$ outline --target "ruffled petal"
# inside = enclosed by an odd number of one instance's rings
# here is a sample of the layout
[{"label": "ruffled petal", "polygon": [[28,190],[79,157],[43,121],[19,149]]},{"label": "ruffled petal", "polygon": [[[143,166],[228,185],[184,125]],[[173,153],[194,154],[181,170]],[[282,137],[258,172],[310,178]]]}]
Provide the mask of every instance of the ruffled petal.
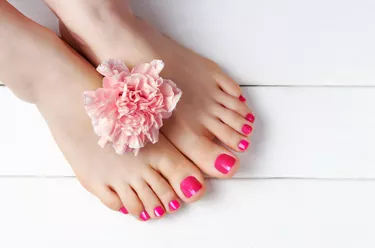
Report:
[{"label": "ruffled petal", "polygon": [[[159,78],[160,68],[161,66],[159,62],[150,63],[144,63],[137,66],[132,69],[131,74],[139,74],[148,75],[154,78],[154,79],[158,79]],[[161,69],[165,66],[163,64],[163,66]],[[161,63],[163,63],[162,61]]]},{"label": "ruffled petal", "polygon": [[160,74],[160,73],[164,68],[165,65],[163,61],[161,60],[153,60],[151,63],[151,64],[154,68],[156,73],[159,74]]},{"label": "ruffled petal", "polygon": [[129,74],[129,70],[126,66],[123,61],[114,59],[109,59],[100,64],[97,68],[97,71],[101,74],[106,77],[110,77],[116,74],[118,74],[122,72],[124,72],[127,74]]},{"label": "ruffled petal", "polygon": [[151,143],[154,144],[158,142],[159,138],[159,128],[151,128],[148,133],[147,136]]},{"label": "ruffled petal", "polygon": [[166,112],[172,112],[176,107],[176,106],[182,95],[182,91],[178,88],[174,82],[170,80],[165,79],[164,78],[163,83],[160,87],[160,90],[164,97],[164,104]]}]

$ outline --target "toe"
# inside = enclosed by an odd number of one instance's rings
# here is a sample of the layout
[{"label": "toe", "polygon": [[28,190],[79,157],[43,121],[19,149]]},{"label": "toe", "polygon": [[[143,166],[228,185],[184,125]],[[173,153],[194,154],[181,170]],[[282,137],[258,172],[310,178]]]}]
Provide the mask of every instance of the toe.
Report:
[{"label": "toe", "polygon": [[[239,159],[227,149],[220,145],[215,143],[211,138],[206,137],[206,135],[199,135],[189,129],[179,128],[169,128],[165,127],[164,132],[175,146],[205,173],[213,177],[222,178],[228,178],[232,177],[239,167]],[[199,186],[189,174],[195,177],[199,182],[203,182],[203,177],[197,177],[197,172],[193,172],[197,170],[200,175],[199,170],[188,161],[185,159],[180,160],[168,161],[165,163],[160,163],[160,170],[170,183],[180,198],[189,202],[195,199],[196,195],[192,196],[190,192],[195,192],[193,186],[199,188]],[[179,180],[178,184],[181,184],[184,194],[176,189],[176,180]],[[175,174],[180,176],[177,178],[172,176]]]},{"label": "toe", "polygon": [[144,179],[158,197],[159,199],[162,203],[167,212],[173,212],[179,209],[180,207],[180,203],[177,196],[174,191],[173,189],[165,179],[157,172],[152,168],[149,168],[149,169],[145,171],[143,175]]},{"label": "toe", "polygon": [[122,208],[123,206],[123,204],[118,194],[109,188],[104,188],[97,193],[93,193],[98,196],[98,197],[103,204],[109,208],[115,211],[119,211],[125,214],[127,214],[128,211],[127,211]]},{"label": "toe", "polygon": [[[190,135],[189,139],[184,139],[186,140],[182,145],[180,149],[185,151],[186,156],[190,158],[202,171],[209,175],[213,177],[220,178],[229,178],[233,176],[239,167],[239,159],[227,149],[221,145],[217,144],[210,139],[204,136],[201,136],[193,138]],[[181,133],[182,137],[185,134]]]},{"label": "toe", "polygon": [[[244,136],[246,135],[241,134],[217,118],[211,117],[207,117],[205,121],[208,130],[217,138],[224,144],[226,145],[233,150],[241,152],[241,151],[245,151],[249,145],[249,142],[248,137]],[[244,129],[244,133],[248,134],[250,130],[245,128]],[[246,127],[252,129],[250,128],[252,127],[247,125]]]},{"label": "toe", "polygon": [[[166,158],[158,163],[156,168],[166,179],[179,197],[181,199],[186,202],[192,202],[196,201],[202,197],[204,193],[205,189],[204,184],[204,178],[201,172],[185,158],[181,156],[182,158],[181,160],[177,159]],[[178,208],[178,203],[172,200],[168,202],[168,206],[172,208]]]},{"label": "toe", "polygon": [[[153,152],[157,152],[159,154],[165,154],[161,157],[148,156],[152,159],[148,162],[156,171],[160,172],[178,196],[181,199],[185,202],[192,202],[196,201],[202,197],[205,191],[204,177],[200,170],[187,159],[162,135],[161,135],[159,139],[158,145],[153,147]],[[173,202],[172,205],[176,206],[176,202]],[[161,149],[158,151],[155,149]]]},{"label": "toe", "polygon": [[147,182],[143,180],[140,180],[131,185],[139,197],[143,204],[144,208],[144,209],[139,216],[139,219],[145,221],[149,220],[150,218],[155,219],[157,219],[163,217],[165,213],[165,210],[162,204],[157,196],[147,183]]},{"label": "toe", "polygon": [[121,199],[122,205],[121,203],[120,211],[125,214],[125,213],[129,213],[134,216],[136,217],[140,216],[140,215],[143,210],[143,205],[141,201],[137,195],[134,191],[129,185],[125,184],[121,184],[116,187],[115,188],[117,193]]},{"label": "toe", "polygon": [[[217,119],[221,120],[221,122],[230,127],[238,133],[243,135],[248,136],[253,132],[253,123],[251,122],[247,119],[237,113],[218,104],[215,104],[212,108],[211,114],[212,113]],[[225,141],[221,141],[228,145]]]},{"label": "toe", "polygon": [[216,94],[216,98],[217,102],[226,108],[235,112],[247,120],[252,123],[254,123],[255,119],[254,113],[252,111],[249,107],[238,99],[223,92],[219,92]]},{"label": "toe", "polygon": [[199,160],[202,162],[199,162],[199,167],[206,173],[211,176],[219,178],[229,178],[233,176],[238,169],[240,165],[239,160],[234,154],[227,149],[221,145],[219,145],[212,141],[202,136],[199,141],[195,145],[195,149],[202,151],[199,155],[200,155]]},{"label": "toe", "polygon": [[244,97],[242,95],[242,91],[239,85],[231,78],[227,75],[222,72],[216,74],[216,78],[215,78],[220,88],[226,93],[232,96],[237,99],[241,99],[241,101],[245,101]]}]

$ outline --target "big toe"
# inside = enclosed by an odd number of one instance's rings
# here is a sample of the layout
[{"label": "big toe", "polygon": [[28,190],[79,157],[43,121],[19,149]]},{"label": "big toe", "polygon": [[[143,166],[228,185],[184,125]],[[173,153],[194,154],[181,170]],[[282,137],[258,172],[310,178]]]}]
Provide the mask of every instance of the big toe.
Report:
[{"label": "big toe", "polygon": [[216,143],[211,139],[205,135],[200,135],[187,129],[181,128],[182,127],[176,128],[168,124],[166,124],[163,130],[164,133],[174,145],[192,161],[204,172],[212,177],[221,178],[227,178],[232,177],[239,167],[239,159],[234,154],[224,147]]},{"label": "big toe", "polygon": [[[204,177],[201,171],[186,158],[162,135],[157,145],[157,149],[160,149],[159,154],[165,154],[161,157],[151,157],[150,163],[153,168],[160,173],[171,186],[180,199],[181,199],[185,202],[192,202],[196,201],[202,197],[205,191]],[[177,206],[171,206],[177,204],[174,198],[167,193],[165,197],[160,196],[164,205],[168,209],[166,206],[174,208]],[[163,188],[168,192],[165,187],[159,186],[159,188]],[[156,146],[152,146],[152,147],[155,152]]]}]

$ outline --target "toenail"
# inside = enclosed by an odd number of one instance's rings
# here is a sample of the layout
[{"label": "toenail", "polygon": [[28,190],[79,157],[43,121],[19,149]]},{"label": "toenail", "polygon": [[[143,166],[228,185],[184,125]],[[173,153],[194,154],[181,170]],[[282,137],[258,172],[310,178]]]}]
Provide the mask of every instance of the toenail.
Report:
[{"label": "toenail", "polygon": [[182,181],[180,186],[182,191],[187,198],[189,198],[195,195],[202,187],[201,183],[194,177],[193,176],[189,176]]},{"label": "toenail", "polygon": [[155,216],[159,217],[163,216],[165,212],[163,208],[160,206],[159,206],[155,208],[154,211]]},{"label": "toenail", "polygon": [[246,119],[252,123],[254,123],[255,119],[255,116],[254,115],[250,113],[251,114],[246,115]]},{"label": "toenail", "polygon": [[245,102],[246,100],[246,99],[242,94],[241,96],[240,94],[239,99],[241,102]]},{"label": "toenail", "polygon": [[124,214],[128,214],[129,213],[127,209],[125,207],[121,207],[119,211]]},{"label": "toenail", "polygon": [[140,215],[140,219],[144,221],[146,221],[150,219],[150,218],[149,214],[145,211],[143,211]]},{"label": "toenail", "polygon": [[245,134],[250,134],[251,133],[253,128],[249,125],[245,124],[244,124],[242,128],[242,132]]},{"label": "toenail", "polygon": [[176,200],[174,200],[169,203],[169,207],[171,211],[175,211],[179,209],[180,207],[180,203]]},{"label": "toenail", "polygon": [[241,141],[238,146],[238,147],[241,151],[245,151],[248,147],[249,146],[249,142],[245,140],[241,140]]},{"label": "toenail", "polygon": [[228,174],[230,170],[231,170],[235,163],[236,159],[233,157],[229,155],[225,154],[222,154],[218,156],[215,162],[215,168],[219,171],[224,174]]}]

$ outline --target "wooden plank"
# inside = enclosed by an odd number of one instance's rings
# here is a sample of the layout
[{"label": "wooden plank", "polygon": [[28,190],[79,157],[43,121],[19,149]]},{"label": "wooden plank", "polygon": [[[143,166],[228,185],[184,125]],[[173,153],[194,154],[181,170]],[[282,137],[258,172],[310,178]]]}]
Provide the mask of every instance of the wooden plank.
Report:
[{"label": "wooden plank", "polygon": [[0,179],[0,193],[3,199],[0,209],[2,237],[0,241],[0,247],[54,247],[59,248],[98,247],[117,247],[121,244],[127,247],[179,247],[184,248],[197,247],[238,247],[287,248],[330,248],[334,247],[347,248],[359,247],[364,248],[373,248],[375,244],[375,237],[373,233],[375,226],[374,197],[370,197],[375,190],[375,181],[285,180],[231,180],[225,181],[211,180],[209,194],[200,202],[183,207],[181,211],[162,220],[144,223],[136,221],[131,217],[107,210],[99,201],[82,189],[74,179],[9,179]]},{"label": "wooden plank", "polygon": [[[375,88],[300,88],[246,87],[244,91],[257,116],[256,129],[252,141],[252,146],[249,152],[241,156],[242,161],[242,168],[236,176],[241,178],[266,177],[368,178],[375,178],[375,154],[373,150],[375,145]],[[0,124],[0,175],[73,175],[67,163],[59,151],[52,138],[45,123],[34,107],[18,100],[5,88],[0,88],[0,115],[3,120]]]},{"label": "wooden plank", "polygon": [[342,178],[375,178],[375,155],[374,151],[375,143],[375,88],[306,88],[286,87],[282,88],[252,87],[245,89],[245,95],[247,99],[251,99],[251,103],[257,116],[256,131],[253,138],[253,149],[241,157],[245,163],[239,177],[293,177]]},{"label": "wooden plank", "polygon": [[371,27],[375,20],[375,2],[370,0],[350,0],[345,2],[338,0],[320,0],[312,1],[290,0],[286,1],[270,0],[257,1],[253,0],[244,0],[224,1],[210,0],[202,1],[132,0],[136,13],[159,27],[162,31],[181,43],[206,56],[217,62],[241,84],[272,85],[375,85],[375,49],[373,45],[375,41],[375,30]]},{"label": "wooden plank", "polygon": [[68,164],[60,152],[49,131],[48,127],[39,113],[35,106],[23,102],[19,100],[12,94],[10,90],[4,87],[0,87],[0,114],[1,118],[0,127],[0,175],[71,175],[73,174]]},{"label": "wooden plank", "polygon": [[46,200],[47,184],[45,180],[25,178],[0,178],[0,193],[1,197],[0,212],[0,230],[1,236],[0,243],[0,247],[14,248],[27,247],[46,247],[44,242],[47,229],[45,218],[46,212],[45,212],[47,204]]},{"label": "wooden plank", "polygon": [[[141,0],[133,0],[132,4],[136,14],[148,20],[172,38],[219,63],[223,68],[241,84],[248,85],[375,85],[375,45],[375,29],[371,27],[375,20],[375,2],[371,0],[352,0],[343,2],[339,0],[322,0],[310,1],[290,0],[286,1],[270,0],[257,1],[253,0],[239,0],[227,1],[205,0],[203,4],[199,1]],[[28,16],[52,29],[57,31],[57,21],[45,6],[39,0],[12,0],[11,2]]]}]

